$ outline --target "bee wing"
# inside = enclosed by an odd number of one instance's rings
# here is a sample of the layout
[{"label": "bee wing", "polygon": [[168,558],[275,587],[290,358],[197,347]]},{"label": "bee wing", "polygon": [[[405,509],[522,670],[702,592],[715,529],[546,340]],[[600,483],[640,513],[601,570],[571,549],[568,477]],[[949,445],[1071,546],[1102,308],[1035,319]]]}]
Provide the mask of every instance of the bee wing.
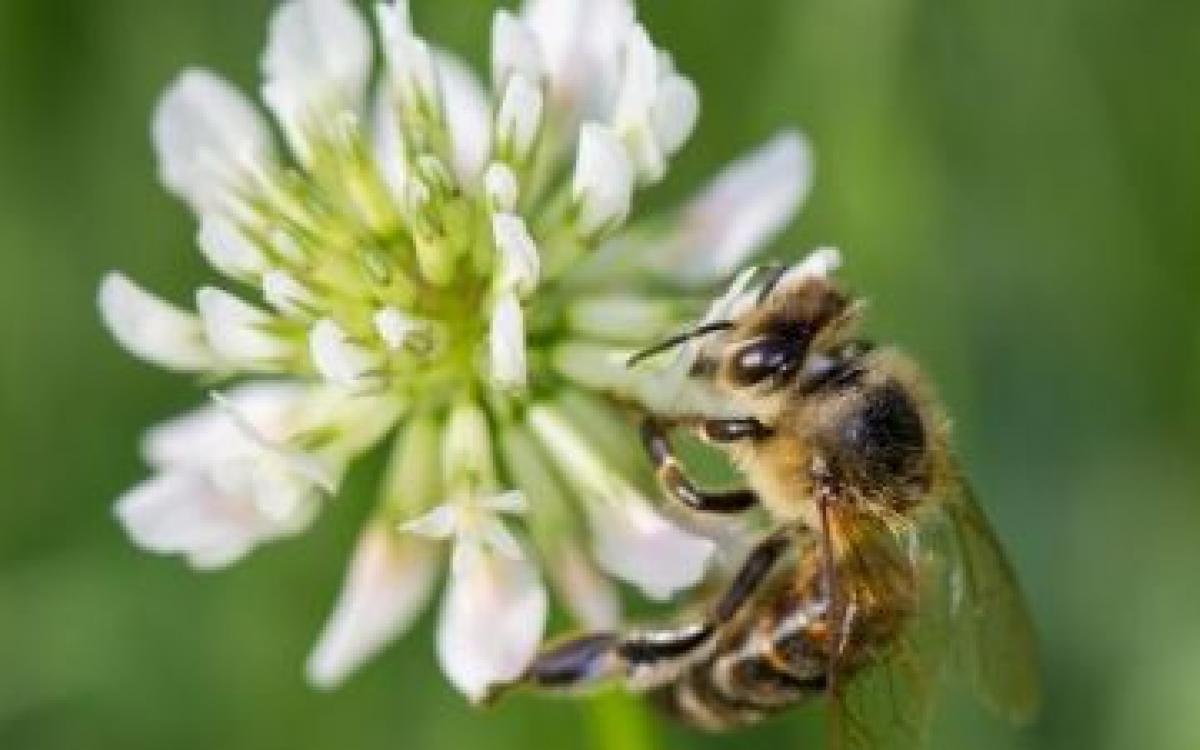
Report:
[{"label": "bee wing", "polygon": [[1040,701],[1040,691],[1033,624],[1014,572],[983,512],[965,481],[959,481],[931,511],[933,517],[923,524],[924,546],[945,562],[945,578],[936,589],[948,596],[944,607],[958,668],[964,672],[978,696],[991,710],[1015,723],[1028,722],[1037,711]]},{"label": "bee wing", "polygon": [[831,665],[834,678],[830,699],[830,745],[838,750],[910,750],[925,745],[933,717],[934,698],[946,660],[946,636],[950,624],[944,607],[929,605],[946,599],[939,591],[945,578],[921,544],[918,528],[902,517],[841,510],[831,525],[833,533],[846,545],[838,564],[838,590],[848,598],[840,617],[842,632],[855,632],[856,626],[848,620],[861,610],[855,602],[891,613],[901,623],[894,637],[868,638],[869,651],[852,643],[847,646],[853,660],[841,666]]}]

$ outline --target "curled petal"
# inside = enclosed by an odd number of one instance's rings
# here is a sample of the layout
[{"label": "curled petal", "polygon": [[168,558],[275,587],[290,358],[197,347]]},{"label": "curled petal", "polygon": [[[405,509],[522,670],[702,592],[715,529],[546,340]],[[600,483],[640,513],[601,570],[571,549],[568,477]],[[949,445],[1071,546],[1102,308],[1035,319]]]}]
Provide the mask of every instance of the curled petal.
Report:
[{"label": "curled petal", "polygon": [[529,233],[524,221],[520,216],[509,213],[497,213],[492,216],[493,234],[499,254],[499,267],[496,279],[497,288],[504,290],[515,290],[523,297],[527,297],[536,287],[540,273],[540,260],[537,246]]},{"label": "curled petal", "polygon": [[412,112],[421,112],[439,119],[441,115],[441,94],[438,81],[438,75],[429,45],[413,34],[407,0],[392,0],[376,4],[376,14],[382,40],[383,49],[401,106]]},{"label": "curled petal", "polygon": [[493,307],[489,339],[491,355],[491,377],[500,388],[517,389],[524,388],[527,380],[524,325],[523,314],[520,303],[515,294],[506,293],[499,298]]},{"label": "curled petal", "polygon": [[363,386],[369,384],[378,374],[381,362],[375,353],[351,340],[342,328],[331,319],[322,319],[313,326],[309,336],[310,355],[315,368],[329,381],[344,386]]},{"label": "curled petal", "polygon": [[99,290],[98,303],[101,314],[109,330],[122,346],[137,357],[166,368],[185,372],[206,370],[215,367],[216,357],[205,338],[204,331],[199,318],[172,305],[145,291],[121,274],[111,273],[104,278]]},{"label": "curled petal", "polygon": [[259,173],[274,163],[272,140],[268,127],[251,102],[231,85],[208,71],[191,69],[181,74],[162,97],[155,112],[152,133],[159,164],[160,179],[170,191],[187,201],[198,214],[231,213],[240,210],[242,191],[247,187],[249,175]]},{"label": "curled petal", "polygon": [[837,248],[826,246],[818,248],[809,254],[805,259],[788,270],[779,280],[776,285],[776,289],[786,289],[807,280],[815,278],[822,279],[826,278],[841,266],[841,255]]},{"label": "curled petal", "polygon": [[274,320],[273,316],[229,293],[215,288],[203,288],[197,292],[197,304],[209,343],[221,358],[233,364],[251,369],[273,369],[278,363],[291,357],[295,352],[293,344],[270,332]]},{"label": "curled petal", "polygon": [[572,304],[568,312],[568,318],[573,330],[586,335],[603,339],[642,345],[660,336],[672,326],[677,324],[678,313],[671,301],[664,299],[646,299],[626,293],[619,293],[609,296],[584,298]]},{"label": "curled petal", "polygon": [[263,252],[241,232],[234,223],[221,216],[204,216],[196,240],[205,258],[214,269],[231,278],[242,280],[254,280],[269,269],[268,262]]},{"label": "curled petal", "polygon": [[512,75],[520,75],[533,84],[539,85],[545,73],[545,65],[538,39],[527,23],[506,10],[500,9],[494,16],[492,31],[492,74],[493,88],[498,91],[504,91]]},{"label": "curled petal", "polygon": [[375,315],[373,321],[377,332],[389,349],[396,350],[401,349],[409,341],[410,337],[426,328],[425,323],[408,315],[397,308],[389,306],[378,311]]},{"label": "curled petal", "polygon": [[645,253],[652,266],[687,283],[708,283],[728,275],[745,263],[752,254],[770,242],[790,221],[808,193],[812,176],[812,157],[807,141],[797,133],[789,131],[777,136],[763,146],[729,166],[684,207],[677,228],[655,252]]},{"label": "curled petal", "polygon": [[504,92],[496,118],[496,133],[497,149],[500,154],[519,164],[527,161],[531,154],[540,128],[543,105],[542,91],[523,75],[517,74],[510,77]]},{"label": "curled petal", "polygon": [[440,50],[435,56],[436,67],[441,87],[447,124],[453,148],[453,166],[460,185],[470,185],[477,179],[486,164],[491,142],[491,110],[487,94],[471,68],[456,56]]},{"label": "curled petal", "polygon": [[378,88],[374,98],[371,134],[372,147],[376,163],[383,180],[397,205],[404,206],[408,203],[407,192],[410,168],[407,157],[403,133],[391,95],[391,85],[386,79]]},{"label": "curled petal", "polygon": [[552,103],[569,126],[584,118],[608,117],[619,85],[624,40],[634,21],[634,10],[630,0],[526,0],[522,7],[521,16],[536,34],[547,69]]},{"label": "curled petal", "polygon": [[650,111],[651,123],[658,142],[667,154],[672,154],[679,150],[691,134],[699,114],[699,96],[695,86],[690,80],[678,75],[671,75],[659,82],[657,96]]},{"label": "curled petal", "polygon": [[326,689],[333,688],[407,629],[428,600],[435,579],[437,556],[430,546],[414,540],[404,540],[380,524],[373,524],[361,535],[336,604],[307,662],[307,676],[313,685]]},{"label": "curled petal", "polygon": [[444,504],[435,507],[425,514],[413,520],[401,524],[400,530],[408,533],[433,539],[447,539],[454,535],[458,525],[459,514],[456,507],[448,504]]},{"label": "curled petal", "polygon": [[[214,462],[244,456],[254,448],[254,444],[235,423],[228,410],[214,403],[207,404],[154,427],[144,436],[142,452],[145,460],[155,468],[186,467],[199,469]],[[283,441],[293,429],[294,414],[311,392],[296,383],[258,382],[230,389],[223,396],[267,440]]]},{"label": "curled petal", "polygon": [[483,508],[497,513],[520,514],[527,512],[529,505],[524,493],[518,490],[510,491],[487,497],[480,502]]},{"label": "curled petal", "polygon": [[609,128],[589,122],[582,127],[572,184],[573,194],[579,210],[578,224],[581,232],[591,234],[610,229],[623,222],[629,211],[633,185],[633,170],[625,149],[617,135]]},{"label": "curled petal", "polygon": [[547,597],[533,565],[525,559],[492,556],[464,568],[461,574],[451,577],[445,596],[437,633],[437,652],[444,674],[461,692],[473,701],[481,700],[492,684],[514,680],[521,674],[535,654],[541,641],[547,610]]},{"label": "curled petal", "polygon": [[266,272],[262,280],[263,294],[267,302],[279,312],[290,317],[307,317],[319,308],[320,302],[314,293],[288,272],[278,269]]},{"label": "curled petal", "polygon": [[267,47],[262,60],[264,78],[263,97],[282,125],[296,154],[302,159],[308,159],[310,149],[306,136],[321,117],[345,111],[355,113],[359,111],[370,69],[372,50],[369,31],[362,17],[352,5],[344,0],[292,0],[280,6],[272,18]]},{"label": "curled petal", "polygon": [[627,497],[618,502],[589,504],[588,509],[595,540],[595,551],[600,564],[613,575],[636,585],[649,597],[660,600],[668,599],[677,592],[692,587],[702,579],[714,549],[713,543],[684,531],[660,515],[640,498]]},{"label": "curled petal", "polygon": [[491,210],[495,212],[510,213],[514,211],[519,197],[519,187],[516,176],[509,166],[501,162],[493,162],[488,166],[484,176],[484,184]]},{"label": "curled petal", "polygon": [[530,425],[567,480],[575,486],[584,502],[593,527],[597,559],[611,573],[639,586],[649,597],[663,599],[698,582],[713,551],[712,543],[683,531],[655,512],[633,487],[605,462],[577,432],[557,410],[547,406],[537,406],[529,410]]},{"label": "curled petal", "polygon": [[491,549],[501,555],[510,559],[521,559],[524,555],[519,542],[501,521],[491,517],[483,523],[480,530],[482,541]]},{"label": "curled petal", "polygon": [[162,474],[135,487],[117,502],[116,515],[135,544],[151,552],[184,555],[194,567],[205,569],[225,566],[244,556],[259,543],[301,531],[312,518],[315,504],[310,494],[290,504],[290,513],[280,515],[266,512],[248,484],[235,481],[228,475],[215,478],[201,472],[175,471]]},{"label": "curled petal", "polygon": [[588,629],[609,630],[618,627],[621,621],[621,606],[619,598],[612,584],[594,565],[583,551],[571,545],[566,545],[549,568],[549,573],[558,593],[579,623]]}]

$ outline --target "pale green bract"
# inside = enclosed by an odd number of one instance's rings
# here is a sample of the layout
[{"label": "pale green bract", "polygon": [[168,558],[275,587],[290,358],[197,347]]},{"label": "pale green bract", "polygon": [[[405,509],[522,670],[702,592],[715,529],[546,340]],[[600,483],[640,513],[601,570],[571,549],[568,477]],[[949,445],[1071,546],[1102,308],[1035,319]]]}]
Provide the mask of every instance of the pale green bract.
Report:
[{"label": "pale green bract", "polygon": [[694,394],[675,363],[634,374],[623,365],[628,354],[696,318],[710,287],[725,280],[788,222],[809,189],[809,154],[800,136],[786,132],[730,166],[693,200],[665,216],[641,219],[633,204],[638,189],[659,181],[693,129],[700,107],[696,89],[638,23],[627,0],[529,0],[518,14],[498,10],[493,27],[490,95],[464,63],[415,35],[404,2],[380,4],[375,12],[383,64],[375,66],[371,27],[347,0],[294,0],[278,6],[270,26],[261,93],[286,147],[250,100],[213,73],[189,69],[168,88],[154,117],[153,134],[163,184],[196,211],[199,250],[227,284],[197,291],[194,312],[163,301],[115,272],[100,285],[100,310],[117,341],[142,359],[222,385],[210,404],[149,431],[143,452],[155,475],[120,498],[116,513],[135,543],[152,552],[181,555],[197,568],[228,566],[261,544],[308,528],[355,460],[378,447],[390,452],[389,468],[330,619],[308,662],[314,684],[332,687],[404,630],[426,604],[445,560],[450,560],[436,645],[446,677],[470,699],[519,674],[541,641],[548,605],[544,576],[581,623],[610,626],[619,618],[610,575],[662,599],[701,580],[713,545],[674,526],[648,498],[653,489],[629,425],[605,397],[614,394],[657,411],[688,408]]}]

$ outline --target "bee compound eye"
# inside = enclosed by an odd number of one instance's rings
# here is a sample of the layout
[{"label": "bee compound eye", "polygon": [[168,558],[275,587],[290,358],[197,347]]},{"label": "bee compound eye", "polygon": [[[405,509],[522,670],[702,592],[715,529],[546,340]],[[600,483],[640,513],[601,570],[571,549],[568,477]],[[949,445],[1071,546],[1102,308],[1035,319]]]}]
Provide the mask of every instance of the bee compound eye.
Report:
[{"label": "bee compound eye", "polygon": [[801,354],[800,348],[795,341],[775,336],[758,338],[745,346],[734,355],[730,374],[733,381],[740,385],[754,385],[768,378],[785,375],[796,369]]}]

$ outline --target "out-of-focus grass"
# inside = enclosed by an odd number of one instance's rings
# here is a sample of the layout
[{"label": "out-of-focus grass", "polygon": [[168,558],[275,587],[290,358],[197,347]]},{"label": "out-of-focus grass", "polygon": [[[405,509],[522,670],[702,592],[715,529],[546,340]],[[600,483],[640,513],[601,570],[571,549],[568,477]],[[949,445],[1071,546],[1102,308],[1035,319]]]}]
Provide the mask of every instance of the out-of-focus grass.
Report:
[{"label": "out-of-focus grass", "polygon": [[[819,178],[810,207],[776,250],[787,255],[820,241],[841,244],[848,259],[847,278],[874,301],[872,331],[904,344],[927,364],[957,419],[958,446],[1028,588],[1043,637],[1047,703],[1035,728],[1011,734],[958,695],[949,700],[940,744],[949,748],[1195,748],[1200,726],[1193,684],[1200,662],[1200,605],[1194,591],[1200,517],[1196,424],[1200,413],[1200,114],[1200,4],[1127,0],[1024,0],[954,3],[908,0],[716,0],[692,3],[645,2],[641,15],[702,88],[705,106],[699,131],[651,203],[678,199],[727,159],[785,124],[802,125],[819,149]],[[302,683],[301,664],[333,595],[372,481],[365,468],[309,535],[264,550],[230,571],[202,576],[132,550],[111,520],[110,501],[143,473],[134,450],[142,427],[198,399],[190,384],[136,363],[117,351],[99,328],[92,300],[100,273],[116,266],[180,299],[206,275],[191,243],[193,221],[155,182],[146,126],[156,95],[184,65],[206,63],[251,89],[270,2],[257,0],[0,2],[0,612],[0,748],[496,747],[559,746],[811,747],[819,730],[811,712],[730,738],[699,737],[670,726],[616,719],[624,709],[521,697],[487,714],[468,710],[436,674],[427,622],[335,694],[315,694]],[[482,63],[490,6],[475,0],[440,0],[415,7],[421,28]]]}]

